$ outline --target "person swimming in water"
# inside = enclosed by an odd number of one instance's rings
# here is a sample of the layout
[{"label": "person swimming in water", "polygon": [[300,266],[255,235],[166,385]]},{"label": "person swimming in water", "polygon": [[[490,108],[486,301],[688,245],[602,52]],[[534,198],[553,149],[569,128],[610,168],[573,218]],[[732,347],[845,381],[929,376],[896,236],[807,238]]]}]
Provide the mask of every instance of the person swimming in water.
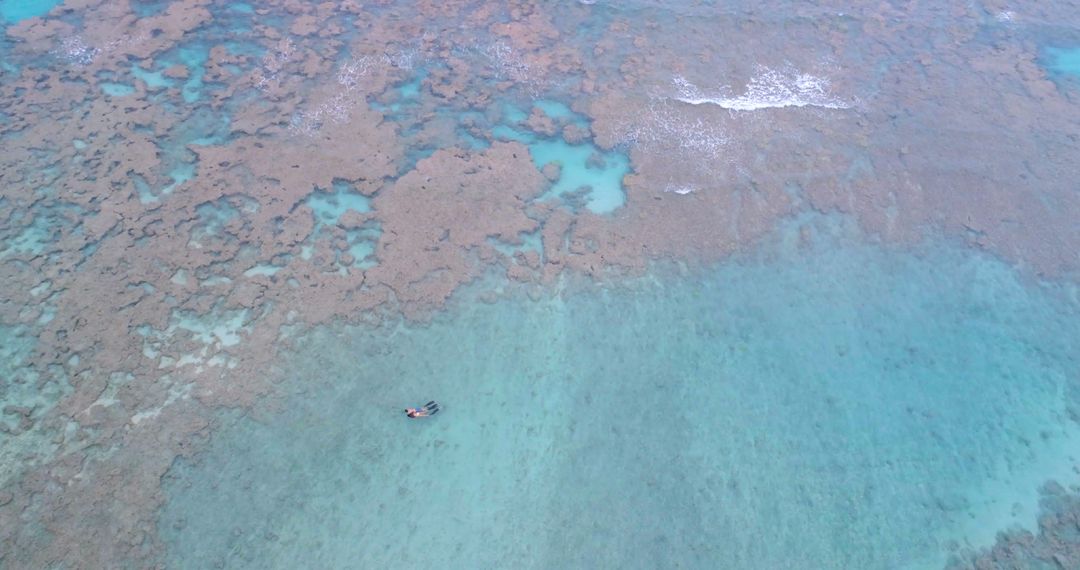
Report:
[{"label": "person swimming in water", "polygon": [[440,409],[439,404],[434,401],[430,401],[421,408],[406,408],[405,412],[408,418],[418,418],[431,416],[437,413]]}]

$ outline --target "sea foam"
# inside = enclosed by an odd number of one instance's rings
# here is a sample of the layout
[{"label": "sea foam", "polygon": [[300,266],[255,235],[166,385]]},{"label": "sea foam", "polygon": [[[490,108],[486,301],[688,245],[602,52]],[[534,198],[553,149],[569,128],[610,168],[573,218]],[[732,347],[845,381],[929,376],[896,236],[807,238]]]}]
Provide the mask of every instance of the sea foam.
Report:
[{"label": "sea foam", "polygon": [[624,142],[654,149],[667,149],[676,148],[701,158],[714,159],[723,157],[731,139],[722,126],[696,118],[688,117],[668,101],[658,99],[650,102],[645,112],[637,114],[634,119],[623,126],[621,137]]},{"label": "sea foam", "polygon": [[664,189],[664,193],[673,193],[679,195],[687,195],[698,190],[695,186],[687,185],[670,185]]},{"label": "sea foam", "polygon": [[677,75],[672,81],[678,92],[677,101],[693,105],[710,104],[737,111],[751,111],[770,108],[803,107],[809,106],[833,109],[841,109],[850,108],[849,104],[832,94],[829,79],[795,71],[783,71],[762,67],[758,72],[747,84],[745,92],[741,95],[732,94],[730,88],[725,87],[721,89],[721,93],[711,95],[702,92],[700,88],[683,77]]}]

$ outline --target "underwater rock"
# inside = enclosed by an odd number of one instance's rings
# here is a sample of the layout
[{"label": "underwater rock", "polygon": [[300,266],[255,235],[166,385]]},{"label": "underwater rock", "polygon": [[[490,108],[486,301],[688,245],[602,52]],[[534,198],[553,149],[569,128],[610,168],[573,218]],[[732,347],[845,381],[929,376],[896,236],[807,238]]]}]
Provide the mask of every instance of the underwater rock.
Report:
[{"label": "underwater rock", "polygon": [[392,289],[409,312],[438,306],[460,284],[469,280],[481,269],[469,261],[468,250],[486,245],[489,237],[508,239],[537,230],[539,224],[523,212],[526,201],[538,195],[543,186],[541,173],[532,165],[527,149],[516,142],[498,142],[478,155],[451,149],[441,150],[418,162],[415,169],[399,179],[386,191],[376,196],[373,206],[381,221],[383,233],[375,252],[379,259],[397,258],[399,263],[381,264],[366,272],[369,282],[383,283]]},{"label": "underwater rock", "polygon": [[524,124],[532,131],[548,137],[554,136],[559,131],[554,121],[538,108],[534,108]]},{"label": "underwater rock", "polygon": [[568,144],[575,145],[581,144],[587,141],[591,138],[591,134],[588,129],[581,126],[575,123],[569,123],[563,127],[562,133],[562,137]]},{"label": "underwater rock", "polygon": [[1055,482],[1050,482],[1041,489],[1041,514],[1037,535],[1025,530],[1010,530],[999,533],[996,543],[992,546],[977,552],[967,551],[953,557],[948,566],[949,570],[977,570],[981,569],[1051,567],[1066,569],[1080,568],[1080,542],[1076,541],[1080,533],[1080,495],[1074,490],[1066,490]]},{"label": "underwater rock", "polygon": [[186,65],[180,64],[175,64],[167,68],[162,72],[164,76],[173,79],[178,79],[182,80],[187,79],[190,75],[190,71]]},{"label": "underwater rock", "polygon": [[556,162],[550,162],[545,164],[541,170],[542,173],[547,180],[554,182],[560,178],[562,169],[560,164]]}]

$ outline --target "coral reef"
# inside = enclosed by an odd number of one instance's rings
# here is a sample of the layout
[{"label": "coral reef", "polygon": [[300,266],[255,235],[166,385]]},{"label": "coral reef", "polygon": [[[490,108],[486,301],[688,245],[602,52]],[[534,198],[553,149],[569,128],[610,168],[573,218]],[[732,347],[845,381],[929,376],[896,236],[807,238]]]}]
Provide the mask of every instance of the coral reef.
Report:
[{"label": "coral reef", "polygon": [[1019,568],[1042,568],[1065,570],[1080,567],[1080,500],[1075,489],[1070,491],[1051,481],[1042,489],[1041,512],[1038,523],[1038,531],[1034,534],[1025,530],[1013,530],[999,533],[996,545],[978,552],[967,552],[953,557],[948,566],[949,570],[1001,570]]},{"label": "coral reef", "polygon": [[[705,13],[698,24],[652,12],[639,20],[576,3],[557,11],[535,1],[375,3],[260,2],[253,18],[206,0],[177,0],[155,15],[139,17],[129,1],[78,0],[5,29],[9,67],[0,75],[0,325],[27,344],[10,385],[33,386],[48,399],[5,407],[4,462],[16,465],[0,472],[0,564],[6,567],[152,567],[162,559],[155,527],[162,477],[176,457],[193,453],[213,428],[215,409],[250,406],[274,390],[273,360],[296,330],[339,319],[376,321],[387,311],[425,319],[457,288],[494,267],[520,282],[551,285],[566,271],[603,280],[640,272],[660,257],[707,264],[753,244],[782,218],[808,209],[848,214],[884,241],[909,244],[937,231],[1001,255],[1036,276],[1067,279],[1080,269],[1076,148],[1077,100],[1038,67],[1038,46],[1003,29],[987,44],[978,24],[998,13],[974,6],[854,7],[837,1],[802,10],[780,33],[754,14]],[[532,111],[520,121],[534,135],[626,151],[632,172],[622,180],[626,204],[606,215],[539,198],[560,175],[559,164],[537,169],[525,142],[498,140],[502,103],[529,101],[543,95],[572,99],[584,125]],[[1005,567],[1015,552],[1075,568],[1075,551],[1058,548],[1075,517],[1075,499],[1052,492],[1055,504],[1040,536],[1013,535],[963,568]],[[350,211],[325,224],[316,220],[306,197],[341,182],[371,201],[371,212]],[[1031,17],[1076,21],[1076,11],[1048,4]],[[365,265],[357,245],[360,230],[377,236]],[[725,58],[716,37],[754,58]],[[523,234],[538,234],[539,251],[520,249]],[[414,79],[420,87],[409,99],[394,90]],[[582,38],[567,38],[565,22],[580,25]]]}]

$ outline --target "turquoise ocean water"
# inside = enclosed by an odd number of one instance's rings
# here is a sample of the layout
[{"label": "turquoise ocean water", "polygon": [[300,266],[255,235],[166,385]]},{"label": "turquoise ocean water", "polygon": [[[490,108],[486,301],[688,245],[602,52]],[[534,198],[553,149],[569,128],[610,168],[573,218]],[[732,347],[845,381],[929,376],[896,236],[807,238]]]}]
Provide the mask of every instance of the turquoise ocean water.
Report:
[{"label": "turquoise ocean water", "polygon": [[[1065,526],[1061,540],[1031,561],[1000,556],[991,568],[1054,568],[1080,561],[1080,536],[1046,499],[1050,487],[1080,497],[1080,312],[1074,218],[1080,121],[1080,25],[1058,11],[886,1],[876,8],[828,2],[513,2],[322,4],[195,2],[175,16],[183,33],[159,23],[130,38],[111,26],[167,15],[181,2],[84,3],[42,21],[59,1],[0,0],[0,274],[0,567],[265,568],[616,568],[925,570],[961,566],[996,543],[1016,546]],[[515,161],[497,183],[536,179],[541,186],[510,206],[489,196],[473,208],[436,203],[403,179],[452,201],[495,167],[485,153],[511,141]],[[446,301],[411,321],[394,301],[478,267]],[[327,307],[366,295],[389,301],[331,319]],[[454,244],[501,214],[515,231],[480,233],[476,243]],[[432,399],[441,403],[437,417],[413,422],[402,411]],[[430,243],[401,220],[440,226]],[[230,382],[240,376],[259,396],[236,395]]]},{"label": "turquoise ocean water", "polygon": [[13,23],[30,18],[44,15],[51,9],[57,5],[60,4],[61,0],[2,0],[0,3],[0,22],[7,23]]},{"label": "turquoise ocean water", "polygon": [[[658,267],[647,276],[615,289],[576,282],[535,300],[512,288],[490,305],[463,293],[431,325],[390,324],[387,328],[339,327],[313,332],[285,365],[292,392],[279,414],[230,420],[198,461],[178,463],[165,486],[170,499],[159,520],[176,567],[289,568],[310,564],[341,569],[423,564],[491,568],[940,568],[956,547],[990,545],[998,529],[1035,526],[1039,486],[1050,477],[1067,484],[1080,481],[1072,466],[1080,455],[1076,389],[1069,381],[1080,347],[1076,290],[1027,282],[996,259],[939,242],[912,252],[874,246],[836,220],[807,220],[815,245],[799,249],[794,221],[763,252],[697,271]],[[429,422],[409,422],[397,409],[434,398],[445,410]]]}]

